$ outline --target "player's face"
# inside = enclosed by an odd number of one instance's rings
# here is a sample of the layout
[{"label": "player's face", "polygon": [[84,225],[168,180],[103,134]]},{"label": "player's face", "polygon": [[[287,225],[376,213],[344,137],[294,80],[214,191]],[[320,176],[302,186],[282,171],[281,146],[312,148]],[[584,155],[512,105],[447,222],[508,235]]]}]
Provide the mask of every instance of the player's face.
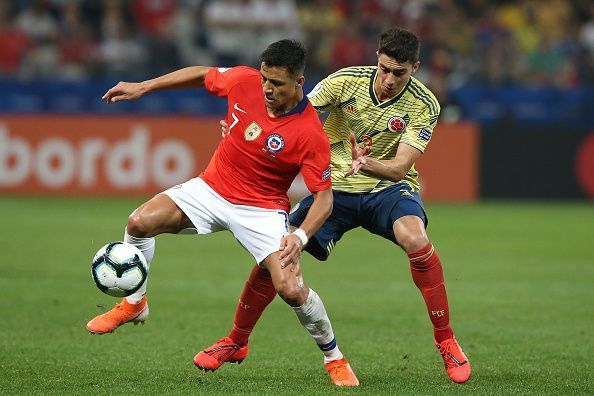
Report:
[{"label": "player's face", "polygon": [[303,75],[297,78],[291,75],[285,67],[270,67],[262,63],[260,69],[262,80],[262,84],[266,107],[272,114],[277,115],[282,114],[290,110],[297,105],[302,98],[300,95],[304,79]]},{"label": "player's face", "polygon": [[378,54],[378,68],[376,81],[374,87],[376,94],[380,100],[391,98],[400,92],[408,82],[412,74],[418,69],[420,62],[418,61],[413,64],[410,62],[401,63],[385,54]]}]

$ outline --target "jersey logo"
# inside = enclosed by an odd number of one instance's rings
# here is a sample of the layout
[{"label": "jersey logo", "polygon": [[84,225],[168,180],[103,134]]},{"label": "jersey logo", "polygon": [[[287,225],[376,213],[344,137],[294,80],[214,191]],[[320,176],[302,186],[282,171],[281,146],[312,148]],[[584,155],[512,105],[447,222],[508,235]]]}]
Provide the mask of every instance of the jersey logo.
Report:
[{"label": "jersey logo", "polygon": [[284,141],[283,137],[278,134],[271,134],[273,135],[269,135],[266,139],[266,146],[269,152],[273,153],[277,153],[281,151],[284,147],[285,142]]},{"label": "jersey logo", "polygon": [[234,109],[239,111],[245,114],[247,114],[247,112],[242,109],[238,106],[238,103],[235,103],[234,105]]},{"label": "jersey logo", "polygon": [[400,189],[399,192],[403,193],[401,194],[402,196],[413,197],[413,196],[408,190],[404,189]]},{"label": "jersey logo", "polygon": [[406,127],[406,121],[402,118],[398,116],[393,116],[388,120],[387,125],[388,129],[392,132],[402,132]]},{"label": "jersey logo", "polygon": [[244,134],[245,140],[249,141],[253,141],[254,140],[261,134],[262,130],[262,128],[255,122],[253,122],[245,129]]},{"label": "jersey logo", "polygon": [[325,170],[322,174],[322,180],[324,180],[328,179],[331,175],[331,169],[329,166],[329,168]]},{"label": "jersey logo", "polygon": [[220,67],[217,69],[219,73],[224,73],[229,70],[230,70],[230,68]]},{"label": "jersey logo", "polygon": [[339,104],[339,106],[344,112],[352,114],[356,113],[357,108],[356,105],[356,97],[352,97],[346,101]]}]

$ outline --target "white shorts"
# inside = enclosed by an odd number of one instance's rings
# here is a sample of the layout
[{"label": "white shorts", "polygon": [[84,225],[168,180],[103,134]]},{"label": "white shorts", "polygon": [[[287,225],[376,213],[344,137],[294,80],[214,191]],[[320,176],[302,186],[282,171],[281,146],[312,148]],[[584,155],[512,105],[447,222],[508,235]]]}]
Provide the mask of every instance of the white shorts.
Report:
[{"label": "white shorts", "polygon": [[164,191],[188,217],[195,226],[193,233],[202,234],[207,234],[224,230],[229,230],[239,242],[255,259],[257,263],[261,263],[266,257],[272,253],[279,251],[281,238],[288,234],[288,217],[286,212],[282,210],[270,209],[234,204],[224,199],[201,179],[197,177]]}]

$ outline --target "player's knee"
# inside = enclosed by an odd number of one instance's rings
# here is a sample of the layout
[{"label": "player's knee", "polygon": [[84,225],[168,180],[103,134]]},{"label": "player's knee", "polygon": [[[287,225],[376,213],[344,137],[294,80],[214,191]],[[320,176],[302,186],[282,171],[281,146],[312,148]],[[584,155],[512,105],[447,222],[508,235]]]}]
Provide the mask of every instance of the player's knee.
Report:
[{"label": "player's knee", "polygon": [[298,286],[297,282],[286,281],[274,286],[278,295],[289,305],[293,307],[300,306],[304,304],[307,297],[304,292],[304,288]]},{"label": "player's knee", "polygon": [[425,234],[417,233],[408,233],[398,238],[398,242],[400,246],[404,249],[407,254],[411,254],[420,250],[426,246],[430,242]]},{"label": "player's knee", "polygon": [[152,237],[153,230],[150,219],[145,215],[138,211],[135,211],[129,216],[127,226],[126,228],[129,235],[142,238],[143,237]]}]

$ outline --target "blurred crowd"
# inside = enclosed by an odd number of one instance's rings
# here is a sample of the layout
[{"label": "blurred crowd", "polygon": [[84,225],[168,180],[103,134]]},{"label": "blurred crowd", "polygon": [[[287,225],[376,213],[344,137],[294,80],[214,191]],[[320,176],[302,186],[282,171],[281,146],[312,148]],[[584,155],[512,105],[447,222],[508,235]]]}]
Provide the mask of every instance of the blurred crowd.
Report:
[{"label": "blurred crowd", "polygon": [[312,82],[341,67],[376,63],[375,52],[379,33],[385,28],[397,25],[416,31],[422,39],[422,65],[419,75],[443,101],[449,89],[468,83],[568,87],[594,84],[594,0],[530,0],[508,1],[471,0],[95,0],[0,0],[0,78],[71,80],[106,79],[141,79],[165,73],[186,65],[208,65],[227,66],[239,64],[256,65],[259,53],[269,43],[280,38],[295,37],[305,42],[309,52],[306,75]]}]

